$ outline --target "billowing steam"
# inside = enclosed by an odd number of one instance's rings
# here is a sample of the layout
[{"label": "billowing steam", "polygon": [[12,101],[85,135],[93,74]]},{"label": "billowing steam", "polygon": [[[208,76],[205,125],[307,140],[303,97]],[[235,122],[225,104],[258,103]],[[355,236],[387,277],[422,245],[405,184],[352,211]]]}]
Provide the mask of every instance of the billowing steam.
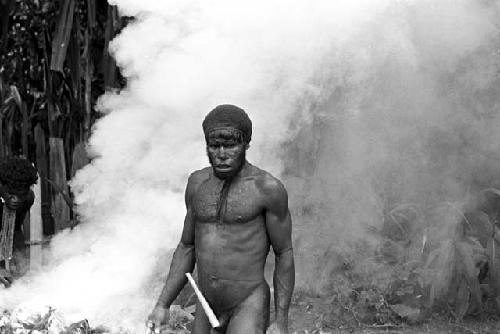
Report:
[{"label": "billowing steam", "polygon": [[122,14],[137,17],[112,43],[113,52],[129,84],[121,93],[108,92],[100,101],[100,108],[106,115],[95,126],[89,147],[96,158],[71,181],[83,224],[56,237],[51,244],[47,271],[0,292],[2,304],[52,305],[73,319],[88,318],[92,323],[138,330],[157,297],[168,266],[168,254],[178,241],[184,214],[183,191],[189,172],[207,165],[201,123],[205,114],[217,104],[230,103],[246,108],[254,123],[254,138],[248,159],[276,175],[281,175],[289,189],[297,242],[299,284],[303,284],[309,273],[322,274],[308,267],[314,254],[357,252],[350,246],[360,239],[376,246],[377,240],[367,227],[379,227],[385,204],[413,201],[436,201],[448,198],[464,198],[470,190],[493,182],[500,157],[499,83],[500,59],[499,2],[484,0],[378,0],[317,1],[303,0],[210,1],[114,0]]}]

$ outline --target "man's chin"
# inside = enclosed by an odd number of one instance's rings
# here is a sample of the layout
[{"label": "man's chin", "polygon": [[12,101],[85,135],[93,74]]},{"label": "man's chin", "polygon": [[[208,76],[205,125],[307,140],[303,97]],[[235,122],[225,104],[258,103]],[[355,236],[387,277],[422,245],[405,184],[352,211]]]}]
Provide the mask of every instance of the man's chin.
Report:
[{"label": "man's chin", "polygon": [[228,168],[220,169],[213,167],[214,175],[218,178],[224,180],[229,179],[233,177],[237,174],[238,170],[237,170],[233,168]]},{"label": "man's chin", "polygon": [[218,171],[214,170],[214,175],[218,178],[222,180],[224,180],[232,178],[235,174],[234,172],[226,172]]}]

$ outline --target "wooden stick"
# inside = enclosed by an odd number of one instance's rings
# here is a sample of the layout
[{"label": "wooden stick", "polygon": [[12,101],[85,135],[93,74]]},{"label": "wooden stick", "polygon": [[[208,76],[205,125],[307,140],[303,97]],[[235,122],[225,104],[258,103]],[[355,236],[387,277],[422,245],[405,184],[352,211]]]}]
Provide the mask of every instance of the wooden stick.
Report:
[{"label": "wooden stick", "polygon": [[34,271],[39,270],[42,266],[42,253],[43,231],[43,227],[41,207],[41,181],[35,184],[33,189],[35,196],[34,204],[32,206],[29,214],[30,220],[29,227],[30,225],[29,231],[30,233],[29,238],[30,246],[29,250],[30,254],[30,270]]},{"label": "wooden stick", "polygon": [[189,282],[193,288],[202,307],[204,311],[207,316],[209,321],[213,328],[219,327],[220,323],[204,297],[201,292],[198,288],[195,282],[190,273],[186,273],[187,279],[188,277]]},{"label": "wooden stick", "polygon": [[154,334],[154,324],[152,322],[148,321],[146,325],[146,329],[145,334]]},{"label": "wooden stick", "polygon": [[38,184],[40,184],[41,190],[41,195],[42,221],[44,225],[44,232],[47,234],[54,234],[54,224],[51,219],[49,219],[51,215],[50,211],[51,199],[48,186],[49,187],[47,179],[49,178],[48,171],[48,164],[46,150],[46,138],[44,130],[42,128],[40,122],[35,128],[36,159],[37,168],[39,173],[39,177]]}]

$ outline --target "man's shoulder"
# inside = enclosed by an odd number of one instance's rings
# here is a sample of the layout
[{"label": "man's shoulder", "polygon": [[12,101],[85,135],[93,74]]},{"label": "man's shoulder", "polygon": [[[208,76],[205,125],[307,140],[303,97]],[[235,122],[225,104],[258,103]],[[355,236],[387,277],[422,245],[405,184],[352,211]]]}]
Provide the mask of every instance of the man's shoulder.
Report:
[{"label": "man's shoulder", "polygon": [[253,174],[254,182],[259,194],[260,199],[265,209],[274,212],[284,218],[288,212],[288,195],[285,187],[281,181],[270,173],[256,167]]},{"label": "man's shoulder", "polygon": [[188,183],[195,183],[202,182],[205,180],[209,178],[212,172],[212,168],[210,167],[206,167],[195,171],[191,173],[188,179]]},{"label": "man's shoulder", "polygon": [[272,197],[276,197],[287,196],[287,193],[284,185],[278,178],[274,176],[269,172],[255,166],[252,166],[251,174],[255,182],[256,187],[259,189],[262,194],[268,195]]},{"label": "man's shoulder", "polygon": [[192,197],[193,196],[200,185],[201,184],[210,177],[210,168],[208,167],[198,170],[197,170],[191,173],[188,179],[185,196],[187,201],[190,201]]},{"label": "man's shoulder", "polygon": [[210,178],[211,172],[212,174],[212,170],[209,166],[205,168],[195,171],[191,173],[188,179],[187,186],[187,190],[190,191],[195,191],[201,183]]}]

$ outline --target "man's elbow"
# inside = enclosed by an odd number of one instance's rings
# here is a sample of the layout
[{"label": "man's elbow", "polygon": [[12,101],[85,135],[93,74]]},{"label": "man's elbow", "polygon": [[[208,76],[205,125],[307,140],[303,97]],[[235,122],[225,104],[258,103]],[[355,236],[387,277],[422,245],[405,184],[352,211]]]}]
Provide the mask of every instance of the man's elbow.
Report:
[{"label": "man's elbow", "polygon": [[293,247],[291,246],[278,250],[274,250],[275,257],[277,258],[290,257],[293,259]]},{"label": "man's elbow", "polygon": [[188,243],[185,242],[181,240],[178,245],[177,248],[188,249],[193,250],[194,248],[194,244]]}]

